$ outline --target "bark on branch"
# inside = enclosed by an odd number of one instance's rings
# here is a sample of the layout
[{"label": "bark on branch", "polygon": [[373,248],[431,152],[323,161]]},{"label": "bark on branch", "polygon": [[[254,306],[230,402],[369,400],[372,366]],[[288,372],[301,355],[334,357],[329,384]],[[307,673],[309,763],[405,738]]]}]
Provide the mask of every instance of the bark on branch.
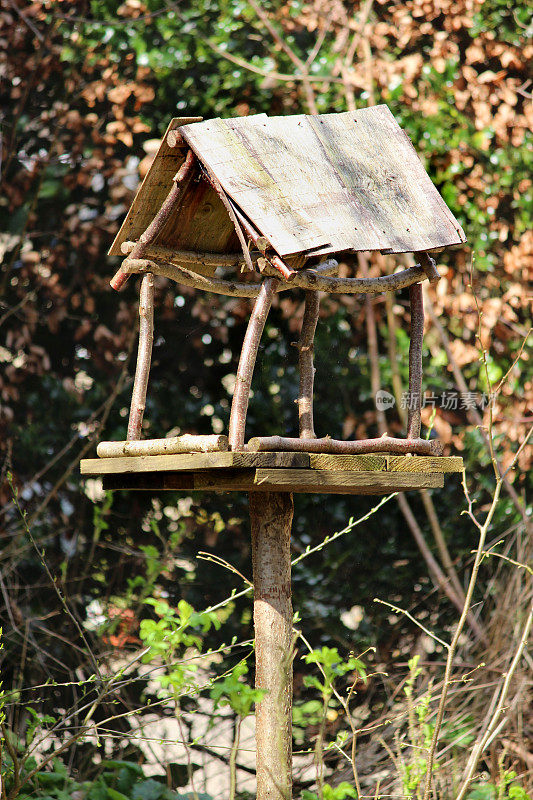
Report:
[{"label": "bark on branch", "polygon": [[267,692],[256,708],[257,782],[257,800],[290,800],[292,793],[292,617],[290,537],[293,512],[293,496],[288,493],[253,493],[249,494],[252,541],[256,670],[255,687]]},{"label": "bark on branch", "polygon": [[139,311],[140,320],[139,329],[139,340],[136,369],[133,387],[127,437],[128,440],[140,440],[142,422],[145,409],[147,388],[151,361],[154,325],[153,321],[154,301],[154,281],[152,273],[143,277],[140,290]]},{"label": "bark on branch", "polygon": [[[290,283],[281,283],[276,290],[278,292],[293,288],[331,293],[361,294],[394,291],[407,287],[425,280],[426,276],[421,266],[414,266],[397,273],[376,278],[346,278],[328,277],[320,268],[299,270]],[[130,257],[122,263],[122,268],[129,274],[149,271],[161,276],[192,287],[224,295],[242,297],[258,297],[261,287],[252,283],[249,284],[212,277],[202,276],[170,263],[165,263],[152,259],[134,259]],[[334,269],[337,263],[332,259],[323,263]]]},{"label": "bark on branch", "polygon": [[297,346],[299,357],[299,395],[297,400],[299,420],[299,434],[301,439],[312,439],[316,438],[314,430],[313,409],[313,395],[315,370],[314,365],[314,339],[319,313],[319,293],[312,291],[305,291],[305,307],[300,336]]},{"label": "bark on branch", "polygon": [[409,288],[411,315],[411,323],[409,357],[409,394],[408,413],[407,434],[408,438],[416,438],[420,436],[421,424],[422,380],[422,354],[424,323],[423,292],[421,284],[415,284]]},{"label": "bark on branch", "polygon": [[228,438],[223,435],[195,435],[185,434],[181,436],[139,441],[112,441],[99,443],[97,447],[97,455],[101,458],[109,458],[125,456],[140,456],[170,454],[229,451]]},{"label": "bark on branch", "polygon": [[266,319],[279,281],[275,278],[267,278],[263,283],[251,314],[244,340],[238,367],[229,423],[229,442],[232,450],[240,449],[244,447],[245,428],[251,383],[258,350]]},{"label": "bark on branch", "polygon": [[438,440],[410,439],[401,439],[385,436],[381,438],[351,441],[336,440],[327,437],[318,439],[306,439],[275,436],[268,437],[255,437],[249,440],[247,448],[249,452],[273,451],[292,452],[302,452],[352,455],[372,453],[381,453],[404,454],[411,453],[428,456],[442,456],[442,445]]}]

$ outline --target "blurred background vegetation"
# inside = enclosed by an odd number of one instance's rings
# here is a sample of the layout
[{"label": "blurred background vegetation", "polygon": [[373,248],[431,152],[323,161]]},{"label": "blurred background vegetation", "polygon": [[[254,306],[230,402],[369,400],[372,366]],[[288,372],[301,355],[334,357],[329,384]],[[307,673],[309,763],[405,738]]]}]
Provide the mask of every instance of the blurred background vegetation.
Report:
[{"label": "blurred background vegetation", "polygon": [[[62,711],[95,699],[98,689],[84,684],[98,665],[126,663],[143,642],[141,622],[165,617],[145,599],[165,598],[173,609],[182,599],[198,610],[218,604],[241,584],[234,574],[196,556],[199,550],[216,553],[250,577],[252,571],[245,495],[104,496],[97,481],[80,482],[79,459],[93,453],[98,439],[125,439],[136,338],[137,288],[133,279],[119,296],[107,284],[119,260],[105,257],[170,117],[333,112],[386,102],[412,140],[429,173],[466,232],[468,247],[439,255],[440,283],[428,292],[430,307],[425,343],[426,392],[472,392],[473,402],[423,412],[449,451],[463,455],[474,501],[485,507],[494,475],[482,427],[488,420],[479,398],[492,390],[479,363],[478,332],[488,353],[488,376],[494,387],[507,376],[494,408],[494,437],[501,465],[509,465],[533,418],[533,371],[528,344],[510,373],[531,325],[531,280],[533,276],[531,105],[531,22],[526,6],[500,0],[445,0],[273,2],[128,0],[121,4],[100,0],[66,2],[9,0],[0,11],[2,126],[0,221],[0,393],[2,536],[1,592],[3,713],[13,746],[56,724]],[[403,617],[372,601],[376,596],[404,608],[445,639],[457,613],[447,585],[461,598],[475,541],[458,478],[450,478],[442,490],[387,503],[365,523],[294,566],[294,606],[311,647],[365,654],[371,677],[355,701],[361,720],[389,713],[413,653],[420,656],[423,685],[438,674],[443,649]],[[156,286],[156,337],[144,435],[156,438],[172,432],[219,433],[227,428],[232,381],[250,308],[248,301],[201,294],[158,278]],[[336,296],[324,299],[317,335],[316,425],[318,434],[350,439],[378,433],[373,397],[376,379],[387,389],[407,387],[408,297],[402,292],[392,300]],[[468,731],[484,713],[485,687],[507,668],[529,588],[508,574],[506,562],[488,559],[482,570],[478,598],[462,653],[465,669],[484,661],[496,672],[470,675],[478,690],[462,723]],[[262,343],[249,414],[248,433],[296,435],[297,353],[289,344],[298,337],[303,297],[294,292],[277,300]],[[97,741],[87,739],[65,749],[54,791],[113,798],[119,769],[125,770],[122,795],[157,798],[159,789],[144,781],[132,795],[136,767],[148,757],[131,738],[132,719],[119,715],[108,724],[104,755],[130,764],[104,768]],[[502,738],[496,739],[481,766],[489,780],[479,798],[507,797],[513,769],[527,787],[533,728],[526,714],[526,678]],[[294,550],[296,556],[372,508],[372,497],[299,496],[295,499]],[[531,448],[524,448],[503,492],[489,540],[511,558],[526,561],[527,491],[531,476]],[[223,607],[223,626],[204,625],[203,648],[251,639],[251,602],[246,595]],[[153,691],[140,669],[119,692],[98,702],[94,723],[142,706]],[[369,735],[362,738],[362,771],[373,794],[378,770],[384,786],[397,786]],[[316,707],[298,716],[297,741],[302,751],[313,747],[317,732]],[[305,663],[295,659],[297,708],[310,702]],[[333,787],[346,779],[346,764],[333,748],[325,759]],[[41,750],[44,755],[76,735],[77,714]],[[159,788],[187,785],[188,772],[160,769]],[[367,263],[372,275],[394,268],[397,260],[377,255]],[[388,431],[402,435],[401,407],[387,415]],[[218,672],[234,667],[244,653],[227,650]],[[335,740],[341,712],[328,715],[328,734]],[[315,791],[313,778],[303,772],[297,790]],[[356,274],[362,264],[355,259],[340,266],[345,274]],[[440,797],[453,797],[453,780],[442,780]],[[229,755],[221,750],[215,759],[223,772]],[[191,711],[200,707],[191,696],[180,701]],[[30,783],[34,796],[53,791]],[[444,760],[461,759],[451,746]],[[39,553],[56,579],[51,583]],[[13,499],[16,491],[27,526]]]}]

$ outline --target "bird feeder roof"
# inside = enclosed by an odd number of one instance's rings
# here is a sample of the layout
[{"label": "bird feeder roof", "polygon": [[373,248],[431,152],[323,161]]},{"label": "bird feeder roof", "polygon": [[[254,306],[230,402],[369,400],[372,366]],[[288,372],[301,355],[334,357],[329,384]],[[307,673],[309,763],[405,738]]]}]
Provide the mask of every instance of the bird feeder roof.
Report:
[{"label": "bird feeder roof", "polygon": [[[229,199],[280,256],[314,256],[346,252],[377,250],[390,253],[429,251],[466,242],[465,234],[430,179],[411,142],[385,104],[350,112],[311,116],[303,115],[272,117],[262,114],[232,119],[200,121],[196,118],[173,119],[166,133],[176,128],[208,172],[215,175]],[[175,209],[154,243],[172,248],[226,253],[240,249],[233,224],[217,193],[203,176],[190,184],[179,207]],[[123,241],[136,241],[154,217],[171,187],[173,179],[185,156],[186,147],[169,147],[165,137],[109,253],[118,256]]]}]

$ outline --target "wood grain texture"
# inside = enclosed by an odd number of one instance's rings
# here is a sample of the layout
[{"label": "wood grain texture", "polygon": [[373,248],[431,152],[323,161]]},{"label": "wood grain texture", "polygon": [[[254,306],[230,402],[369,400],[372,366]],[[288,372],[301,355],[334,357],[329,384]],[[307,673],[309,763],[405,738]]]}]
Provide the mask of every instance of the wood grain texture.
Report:
[{"label": "wood grain texture", "polygon": [[273,468],[265,469],[220,469],[199,472],[189,471],[173,472],[104,474],[104,488],[112,490],[173,491],[239,491],[254,492],[277,491],[281,492],[371,495],[425,488],[441,488],[445,480],[442,473],[389,473],[376,471],[360,472],[353,470],[341,471]]},{"label": "wood grain texture", "polygon": [[306,252],[332,253],[350,250],[386,250],[390,252],[426,251],[466,241],[464,233],[433,185],[408,138],[385,105],[345,113],[307,116],[268,117],[264,114],[229,120],[218,119],[184,125],[179,130],[197,155],[216,175],[225,191],[281,256]]},{"label": "wood grain texture", "polygon": [[185,151],[177,149],[171,149],[167,142],[167,136],[170,131],[176,129],[182,125],[201,121],[202,117],[180,117],[171,119],[154,160],[149,170],[139,188],[124,221],[107,254],[113,256],[122,255],[121,244],[125,241],[136,241],[146,229],[154,217],[168,193],[172,185],[173,178],[185,159]]},{"label": "wood grain texture", "polygon": [[416,488],[434,488],[443,486],[443,474],[432,473],[389,473],[377,471],[359,472],[352,470],[343,471],[291,469],[256,469],[254,485],[259,490],[268,488],[296,492],[354,494],[379,494],[384,492],[401,491]]},{"label": "wood grain texture", "polygon": [[332,470],[374,471],[386,471],[387,465],[387,457],[383,455],[354,455],[314,454],[309,454],[311,469]]},{"label": "wood grain texture", "polygon": [[463,461],[462,457],[452,456],[441,456],[437,457],[423,456],[386,456],[387,462],[386,470],[390,472],[421,472],[460,473],[463,469]]},{"label": "wood grain texture", "polygon": [[198,453],[140,456],[128,456],[109,458],[85,459],[81,461],[81,474],[89,475],[118,474],[213,469],[219,468],[290,467],[309,467],[309,455],[305,453],[283,453],[209,452],[211,453]]}]

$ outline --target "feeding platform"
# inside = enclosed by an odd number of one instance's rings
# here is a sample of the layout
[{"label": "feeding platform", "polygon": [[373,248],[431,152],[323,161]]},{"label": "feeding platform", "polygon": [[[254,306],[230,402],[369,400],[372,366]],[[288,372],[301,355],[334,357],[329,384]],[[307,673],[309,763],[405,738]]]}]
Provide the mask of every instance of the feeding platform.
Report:
[{"label": "feeding platform", "polygon": [[86,476],[103,476],[105,489],[156,491],[172,490],[225,492],[230,491],[315,493],[376,495],[405,490],[442,487],[445,473],[461,472],[463,467],[462,457],[393,456],[389,455],[343,455],[296,452],[213,452],[208,453],[172,454],[87,459],[81,462],[81,473]]}]

